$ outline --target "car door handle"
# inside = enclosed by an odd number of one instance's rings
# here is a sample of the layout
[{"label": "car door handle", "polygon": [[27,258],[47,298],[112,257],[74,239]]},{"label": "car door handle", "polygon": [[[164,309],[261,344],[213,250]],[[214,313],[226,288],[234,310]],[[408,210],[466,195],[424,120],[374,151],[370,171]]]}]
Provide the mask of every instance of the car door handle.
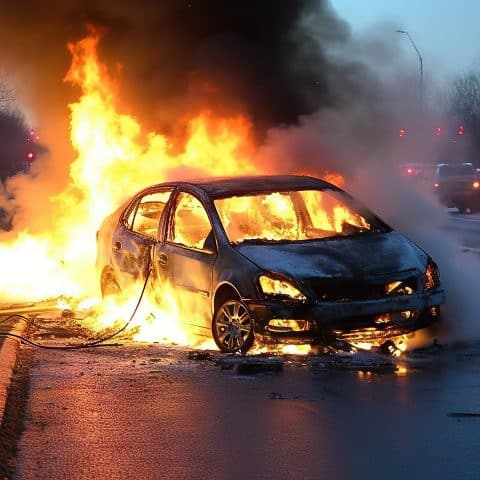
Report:
[{"label": "car door handle", "polygon": [[119,241],[115,241],[117,242],[114,242],[114,250],[118,251],[121,250],[122,246],[120,242]]},{"label": "car door handle", "polygon": [[159,263],[162,267],[166,267],[168,262],[168,257],[165,253],[163,253],[158,256]]}]

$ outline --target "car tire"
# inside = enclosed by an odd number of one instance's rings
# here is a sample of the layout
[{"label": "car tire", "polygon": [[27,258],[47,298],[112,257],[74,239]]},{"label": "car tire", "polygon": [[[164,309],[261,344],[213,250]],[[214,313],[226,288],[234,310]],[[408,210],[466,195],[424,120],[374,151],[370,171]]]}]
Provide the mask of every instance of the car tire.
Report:
[{"label": "car tire", "polygon": [[219,349],[225,353],[233,353],[238,352],[245,353],[250,349],[254,342],[253,320],[245,303],[238,299],[232,299],[224,302],[214,313],[212,324],[212,335],[215,342]]},{"label": "car tire", "polygon": [[103,299],[109,296],[117,296],[121,294],[121,289],[117,282],[114,274],[113,269],[107,267],[103,269],[100,280],[101,294]]}]

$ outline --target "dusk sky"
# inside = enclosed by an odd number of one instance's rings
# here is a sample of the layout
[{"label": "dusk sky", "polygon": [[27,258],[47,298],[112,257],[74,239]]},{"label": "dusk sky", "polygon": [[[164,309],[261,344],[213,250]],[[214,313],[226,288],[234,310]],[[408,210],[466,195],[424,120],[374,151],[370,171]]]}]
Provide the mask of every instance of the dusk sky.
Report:
[{"label": "dusk sky", "polygon": [[373,29],[381,23],[387,23],[392,24],[392,35],[399,35],[399,42],[403,42],[406,54],[411,54],[414,59],[416,54],[407,37],[395,32],[396,28],[408,31],[416,44],[423,58],[425,71],[440,76],[450,76],[469,69],[475,66],[480,68],[480,0],[410,0],[396,1],[374,0],[363,1],[359,0],[330,0],[338,14],[350,24],[353,34],[359,33]]}]

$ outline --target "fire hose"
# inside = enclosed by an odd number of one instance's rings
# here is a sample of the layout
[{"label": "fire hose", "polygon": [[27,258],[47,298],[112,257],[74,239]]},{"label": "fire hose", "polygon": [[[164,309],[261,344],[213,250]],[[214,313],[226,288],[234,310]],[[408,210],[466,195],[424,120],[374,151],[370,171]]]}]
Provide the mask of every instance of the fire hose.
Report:
[{"label": "fire hose", "polygon": [[[103,343],[117,336],[125,330],[133,320],[143,298],[150,275],[152,270],[150,262],[142,289],[135,307],[128,320],[116,331],[104,337],[84,343],[76,345],[44,345],[30,340],[20,335],[14,334],[15,333],[0,332],[0,337],[5,337],[18,339],[22,342],[38,348],[54,350],[72,350],[102,346]],[[2,323],[14,318],[18,318],[27,322],[31,322],[29,318],[20,314],[11,314],[0,322]]]}]

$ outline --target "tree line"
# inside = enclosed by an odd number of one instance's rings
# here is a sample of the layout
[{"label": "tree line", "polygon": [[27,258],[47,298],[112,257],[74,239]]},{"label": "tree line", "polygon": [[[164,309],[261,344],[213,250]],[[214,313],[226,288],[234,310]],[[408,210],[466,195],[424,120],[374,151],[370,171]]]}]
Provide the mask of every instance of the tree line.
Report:
[{"label": "tree line", "polygon": [[472,148],[473,156],[477,158],[476,162],[478,167],[480,167],[480,74],[480,68],[472,68],[472,69],[455,77],[448,88],[446,96],[447,101],[446,106],[448,116],[454,121],[463,126],[468,135]]},{"label": "tree line", "polygon": [[36,137],[30,134],[30,128],[27,124],[25,117],[21,110],[17,104],[15,91],[6,81],[0,78],[0,181],[3,182],[8,178],[18,173],[23,172],[28,170],[28,162],[33,160],[39,154],[46,150],[38,143]]}]

